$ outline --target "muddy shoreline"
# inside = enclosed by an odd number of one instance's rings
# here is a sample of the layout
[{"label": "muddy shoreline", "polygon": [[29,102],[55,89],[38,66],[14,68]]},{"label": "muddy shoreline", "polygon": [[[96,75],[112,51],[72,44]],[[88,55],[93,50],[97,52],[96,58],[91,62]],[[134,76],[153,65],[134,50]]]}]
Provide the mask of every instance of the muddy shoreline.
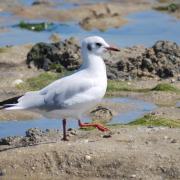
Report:
[{"label": "muddy shoreline", "polygon": [[160,179],[163,177],[167,179],[179,179],[180,175],[179,166],[180,159],[179,158],[179,129],[175,129],[156,127],[158,128],[145,128],[141,127],[137,128],[124,128],[112,129],[112,138],[103,138],[101,133],[94,131],[87,132],[77,131],[77,134],[70,137],[72,139],[68,142],[59,141],[54,143],[12,149],[2,152],[1,152],[0,170],[2,175],[1,178],[6,179],[13,177],[16,179],[21,179],[28,176],[29,179],[40,178],[38,179],[51,178],[56,179],[60,178],[65,179],[73,179],[88,178],[97,180],[106,179],[142,179]]}]

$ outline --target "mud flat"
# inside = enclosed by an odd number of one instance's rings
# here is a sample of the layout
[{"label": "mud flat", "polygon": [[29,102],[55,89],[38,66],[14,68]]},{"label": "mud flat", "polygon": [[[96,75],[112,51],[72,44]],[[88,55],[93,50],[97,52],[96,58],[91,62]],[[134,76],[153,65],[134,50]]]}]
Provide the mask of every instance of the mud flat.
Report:
[{"label": "mud flat", "polygon": [[[61,135],[59,135],[59,139],[54,143],[50,143],[24,147],[6,150],[3,151],[7,145],[0,145],[1,151],[0,171],[1,179],[9,179],[13,177],[15,179],[23,179],[28,177],[28,179],[60,179],[78,179],[82,178],[99,180],[104,179],[163,179],[180,179],[180,158],[179,154],[180,142],[180,136],[179,138],[180,129],[158,127],[150,128],[144,127],[124,128],[112,128],[112,136],[104,136],[109,138],[104,138],[102,133],[95,130],[91,131],[76,131],[76,134],[70,136],[70,140],[67,142],[60,141]],[[8,147],[10,148],[14,145],[10,145]]]}]

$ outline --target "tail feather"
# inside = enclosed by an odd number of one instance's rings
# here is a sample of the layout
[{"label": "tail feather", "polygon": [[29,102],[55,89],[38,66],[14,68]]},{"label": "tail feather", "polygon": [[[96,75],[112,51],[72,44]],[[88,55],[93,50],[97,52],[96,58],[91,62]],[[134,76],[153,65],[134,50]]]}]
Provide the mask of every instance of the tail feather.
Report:
[{"label": "tail feather", "polygon": [[20,96],[18,96],[10,98],[0,102],[0,110],[3,109],[14,106],[17,102],[18,104],[18,99],[22,97],[22,95]]},{"label": "tail feather", "polygon": [[14,104],[18,102],[18,99],[22,97],[22,95],[20,96],[18,96],[10,98],[0,102],[0,106],[3,106],[7,104]]},{"label": "tail feather", "polygon": [[5,107],[6,110],[17,110],[26,109],[24,108],[19,106],[13,105],[15,106]]},{"label": "tail feather", "polygon": [[44,97],[41,95],[36,91],[32,92],[29,92],[24,95],[25,96],[20,96],[6,100],[2,102],[0,102],[0,106],[3,106],[1,107],[0,108],[1,109],[12,110],[29,109],[39,107],[43,105],[44,103]]}]

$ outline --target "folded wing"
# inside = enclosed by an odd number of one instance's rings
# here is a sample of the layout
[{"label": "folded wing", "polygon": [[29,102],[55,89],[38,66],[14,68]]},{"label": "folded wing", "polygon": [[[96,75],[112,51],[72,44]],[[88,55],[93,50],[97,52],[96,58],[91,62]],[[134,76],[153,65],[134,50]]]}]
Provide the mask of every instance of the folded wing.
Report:
[{"label": "folded wing", "polygon": [[57,108],[55,109],[66,107],[75,104],[87,101],[89,101],[94,98],[93,97],[93,93],[89,92],[95,88],[93,80],[90,78],[79,78],[78,74],[74,74],[58,80],[52,83],[46,87],[39,91],[34,91],[26,93],[25,95],[18,99],[18,103],[13,105],[10,107],[6,108],[7,110],[20,109],[24,109],[43,108],[52,109]]}]

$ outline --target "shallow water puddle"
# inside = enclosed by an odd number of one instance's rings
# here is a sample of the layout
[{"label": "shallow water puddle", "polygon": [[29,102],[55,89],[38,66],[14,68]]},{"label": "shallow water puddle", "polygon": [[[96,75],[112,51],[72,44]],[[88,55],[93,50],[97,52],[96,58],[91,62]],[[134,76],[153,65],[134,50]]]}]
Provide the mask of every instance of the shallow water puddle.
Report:
[{"label": "shallow water puddle", "polygon": [[155,109],[157,106],[155,104],[147,102],[142,100],[127,98],[111,98],[110,100],[111,102],[120,103],[126,103],[131,105],[135,107],[135,109],[122,113],[121,113],[116,116],[114,116],[112,120],[107,124],[126,124],[135,120],[138,118],[139,118]]},{"label": "shallow water puddle", "polygon": [[180,108],[180,102],[179,100],[176,104],[176,107],[179,108]]},{"label": "shallow water puddle", "polygon": [[[57,33],[63,38],[68,38],[74,36],[80,39],[90,35],[99,35],[103,37],[109,41],[122,47],[135,45],[140,44],[147,46],[151,46],[158,40],[169,40],[174,41],[180,44],[180,38],[176,38],[180,36],[180,21],[173,17],[167,14],[151,10],[152,11],[146,11],[142,12],[134,13],[126,17],[129,19],[129,23],[119,28],[111,28],[104,32],[95,29],[90,31],[86,31],[79,26],[77,22],[70,22],[65,24],[60,24],[56,22],[54,27],[51,31],[37,32],[33,32],[15,27],[14,25],[20,21],[16,20],[11,26],[12,27],[6,26],[11,31],[0,33],[0,40],[1,38],[0,46],[13,45],[29,43],[34,43],[42,41],[43,42],[50,42],[49,38],[53,33]],[[37,20],[29,22],[38,22]],[[46,21],[42,20],[41,22]],[[4,14],[1,15],[4,16]],[[9,16],[9,14],[6,15]]]},{"label": "shallow water puddle", "polygon": [[[40,119],[39,119],[37,120],[15,121],[6,121],[0,122],[0,137],[12,136],[19,135],[24,135],[26,130],[30,128],[51,129],[58,129],[62,130],[62,124],[61,120]],[[104,100],[107,102],[110,101],[110,102],[119,103],[124,104],[122,103],[133,105],[135,108],[132,110],[130,110],[125,113],[118,114],[118,115],[113,117],[113,118],[109,124],[116,124],[120,123],[125,124],[129,122],[133,121],[147,113],[150,112],[156,108],[155,104],[150,103],[140,100],[128,98],[109,98]],[[67,127],[70,128],[78,128],[78,124],[77,120],[72,120],[72,119],[67,121]],[[85,118],[81,120],[84,122],[90,122],[90,118],[86,117]]]}]

